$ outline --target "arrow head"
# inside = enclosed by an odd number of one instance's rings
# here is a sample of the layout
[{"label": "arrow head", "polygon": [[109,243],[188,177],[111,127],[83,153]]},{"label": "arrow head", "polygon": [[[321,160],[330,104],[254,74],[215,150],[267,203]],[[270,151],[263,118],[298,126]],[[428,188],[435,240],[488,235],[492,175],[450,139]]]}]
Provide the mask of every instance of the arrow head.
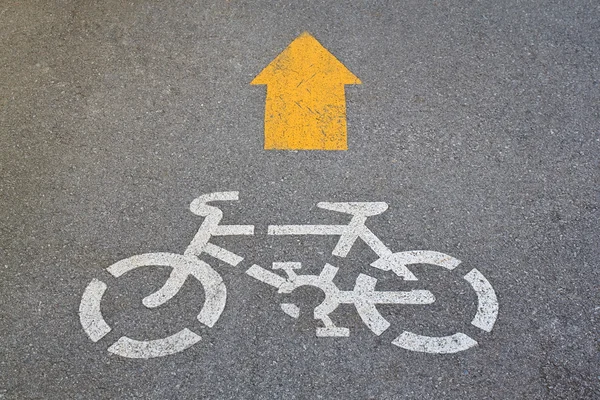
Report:
[{"label": "arrow head", "polygon": [[290,85],[292,81],[301,84],[309,80],[316,81],[325,80],[334,84],[361,84],[360,79],[353,74],[332,54],[306,31],[299,36],[262,71],[250,84],[255,85],[262,85],[273,84]]}]

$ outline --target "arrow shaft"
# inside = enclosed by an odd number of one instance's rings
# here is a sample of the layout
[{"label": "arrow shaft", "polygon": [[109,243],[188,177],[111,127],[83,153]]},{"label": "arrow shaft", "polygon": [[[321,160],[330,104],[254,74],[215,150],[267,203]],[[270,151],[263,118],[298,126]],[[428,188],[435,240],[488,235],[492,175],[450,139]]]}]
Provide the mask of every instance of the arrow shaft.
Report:
[{"label": "arrow shaft", "polygon": [[320,86],[312,85],[304,87],[299,86],[283,88],[279,87],[267,89],[267,98],[265,110],[265,149],[319,149],[342,150],[347,149],[346,136],[346,112],[345,95],[343,85],[332,86],[328,85]]}]

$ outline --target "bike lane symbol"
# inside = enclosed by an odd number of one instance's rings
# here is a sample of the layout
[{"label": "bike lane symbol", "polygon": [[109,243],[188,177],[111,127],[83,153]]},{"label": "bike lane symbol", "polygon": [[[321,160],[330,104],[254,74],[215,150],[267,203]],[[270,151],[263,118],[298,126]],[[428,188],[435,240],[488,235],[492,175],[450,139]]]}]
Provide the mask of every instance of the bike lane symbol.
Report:
[{"label": "bike lane symbol", "polygon": [[[200,282],[205,292],[205,303],[196,319],[210,328],[216,323],[224,309],[226,301],[226,287],[220,275],[210,265],[197,258],[204,252],[232,266],[238,265],[244,258],[209,242],[211,236],[254,235],[253,225],[218,225],[223,216],[220,208],[206,204],[215,201],[232,201],[238,199],[238,192],[217,192],[201,196],[193,201],[190,207],[192,212],[205,218],[197,233],[183,255],[168,253],[148,253],[121,260],[106,269],[116,278],[134,269],[144,266],[168,266],[173,268],[170,276],[161,289],[143,299],[143,304],[149,308],[158,307],[176,295],[190,275]],[[391,324],[377,311],[376,304],[432,304],[436,299],[428,290],[414,290],[406,292],[375,291],[376,279],[365,274],[358,275],[353,291],[340,291],[332,281],[339,269],[327,263],[319,275],[298,275],[301,264],[294,262],[277,262],[272,265],[274,271],[284,271],[285,277],[254,264],[245,273],[251,277],[278,289],[278,293],[290,293],[301,286],[313,286],[325,292],[325,299],[314,311],[314,318],[321,321],[324,327],[317,327],[317,337],[331,337],[350,336],[349,328],[335,326],[329,315],[341,304],[353,304],[365,325],[377,335],[381,335]],[[386,271],[391,271],[404,280],[418,280],[407,266],[415,264],[432,264],[451,271],[459,265],[460,261],[448,255],[433,251],[410,251],[394,253],[364,224],[368,217],[382,213],[387,209],[387,203],[377,202],[317,203],[320,208],[353,215],[348,225],[269,225],[268,235],[334,235],[341,236],[332,254],[344,258],[358,238],[362,240],[380,257],[370,266]],[[165,338],[142,341],[123,336],[108,348],[109,352],[128,358],[153,358],[181,352],[200,341],[199,335],[186,328]],[[441,337],[424,336],[405,331],[391,343],[407,350],[432,353],[453,353],[469,349],[478,343],[461,332]],[[104,319],[100,309],[101,300],[108,286],[95,278],[85,289],[80,306],[80,321],[89,338],[96,343],[112,330]],[[498,302],[492,286],[478,270],[473,269],[463,277],[471,286],[477,295],[478,307],[471,324],[487,332],[491,331],[497,318]],[[284,312],[294,318],[299,317],[299,308],[293,304],[285,303],[280,305]]]}]

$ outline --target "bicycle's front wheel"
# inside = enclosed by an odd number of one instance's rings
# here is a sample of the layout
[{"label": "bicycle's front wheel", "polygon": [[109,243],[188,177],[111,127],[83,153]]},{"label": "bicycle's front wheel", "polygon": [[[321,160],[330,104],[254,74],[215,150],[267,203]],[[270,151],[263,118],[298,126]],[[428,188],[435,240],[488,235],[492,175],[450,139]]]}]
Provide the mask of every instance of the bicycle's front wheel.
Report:
[{"label": "bicycle's front wheel", "polygon": [[[443,354],[455,353],[466,350],[477,345],[477,341],[463,333],[459,332],[446,336],[428,336],[416,334],[405,330],[401,335],[396,338],[392,343],[397,346],[412,351]],[[395,272],[399,276],[405,276],[405,271],[410,271],[409,266],[423,264],[433,265],[452,271],[460,265],[461,261],[449,255],[435,251],[420,250],[394,253],[379,259],[370,265],[383,270]],[[476,294],[478,303],[477,311],[471,322],[472,325],[486,332],[490,332],[494,326],[498,313],[498,301],[494,290],[489,282],[477,269],[474,268],[462,278],[469,284]]]},{"label": "bicycle's front wheel", "polygon": [[[206,263],[196,258],[172,253],[146,253],[121,260],[107,268],[108,272],[116,278],[128,272],[141,267],[154,266],[167,266],[173,268],[173,273],[163,288],[170,288],[171,296],[178,291],[177,285],[183,284],[181,277],[192,275],[199,281],[203,287],[205,294],[204,304],[198,316],[198,320],[211,328],[219,318],[225,306],[226,300],[226,288],[220,275]],[[130,358],[148,358],[159,357],[180,352],[199,342],[202,337],[186,328],[174,334],[161,339],[140,341],[123,336],[109,347],[108,351],[118,355]],[[103,318],[100,307],[102,298],[108,286],[103,282],[94,278],[84,291],[80,305],[79,312],[81,324],[89,338],[96,343],[112,330]],[[173,282],[171,289],[168,282]]]}]

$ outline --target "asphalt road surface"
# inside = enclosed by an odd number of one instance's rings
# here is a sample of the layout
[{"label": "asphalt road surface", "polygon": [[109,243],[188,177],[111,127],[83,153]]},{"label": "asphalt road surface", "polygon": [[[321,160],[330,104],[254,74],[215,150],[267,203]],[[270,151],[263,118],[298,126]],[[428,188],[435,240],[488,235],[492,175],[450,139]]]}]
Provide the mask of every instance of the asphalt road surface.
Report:
[{"label": "asphalt road surface", "polygon": [[[370,1],[360,2],[284,1],[1,1],[0,10],[0,399],[600,399],[600,3],[595,0]],[[281,151],[264,149],[265,87],[249,83],[302,32],[309,32],[362,81],[361,85],[346,86],[348,151]],[[190,203],[205,193],[239,191],[239,200],[210,203],[223,211],[222,225],[254,225],[254,235],[213,237],[211,242],[244,258],[236,267],[203,252],[192,264],[212,267],[216,278],[205,288],[191,276],[176,295],[160,307],[146,308],[141,300],[162,287],[173,269],[168,265],[141,265],[117,278],[106,268],[133,255],[157,252],[183,254],[205,218],[190,212]],[[287,294],[244,273],[255,264],[291,283],[275,262],[300,262],[302,268],[291,273],[316,276],[329,264],[339,270],[331,283],[346,294],[352,292],[358,276],[376,278],[378,292],[424,290],[436,297],[433,304],[382,304],[375,307],[391,326],[377,335],[360,317],[349,296],[329,317],[348,336],[316,336],[324,322],[313,318],[313,309],[330,296],[316,287],[304,286]],[[386,202],[389,210],[367,218],[366,225],[391,253],[425,250],[444,253],[462,262],[453,271],[425,261],[408,266],[417,281],[369,265],[380,257],[359,238],[345,257],[333,254],[339,235],[268,235],[270,225],[345,225],[351,216],[316,207],[317,202]],[[175,354],[133,359],[107,350],[123,336],[142,341],[165,338],[188,328],[203,339],[183,350],[174,341],[161,349]],[[432,338],[430,350],[458,331],[478,344],[451,354],[424,352],[424,347],[409,349],[391,343],[406,332]],[[102,315],[110,333],[94,322],[104,335],[94,343],[79,308],[89,283],[105,284],[102,298],[89,300],[84,315]],[[494,290],[478,290],[463,277],[476,268]],[[209,304],[217,304],[212,328],[195,318]],[[481,330],[471,322],[485,307],[494,329]],[[227,289],[225,309],[219,310],[217,285],[221,277]],[[137,355],[155,355],[149,343]]]}]

